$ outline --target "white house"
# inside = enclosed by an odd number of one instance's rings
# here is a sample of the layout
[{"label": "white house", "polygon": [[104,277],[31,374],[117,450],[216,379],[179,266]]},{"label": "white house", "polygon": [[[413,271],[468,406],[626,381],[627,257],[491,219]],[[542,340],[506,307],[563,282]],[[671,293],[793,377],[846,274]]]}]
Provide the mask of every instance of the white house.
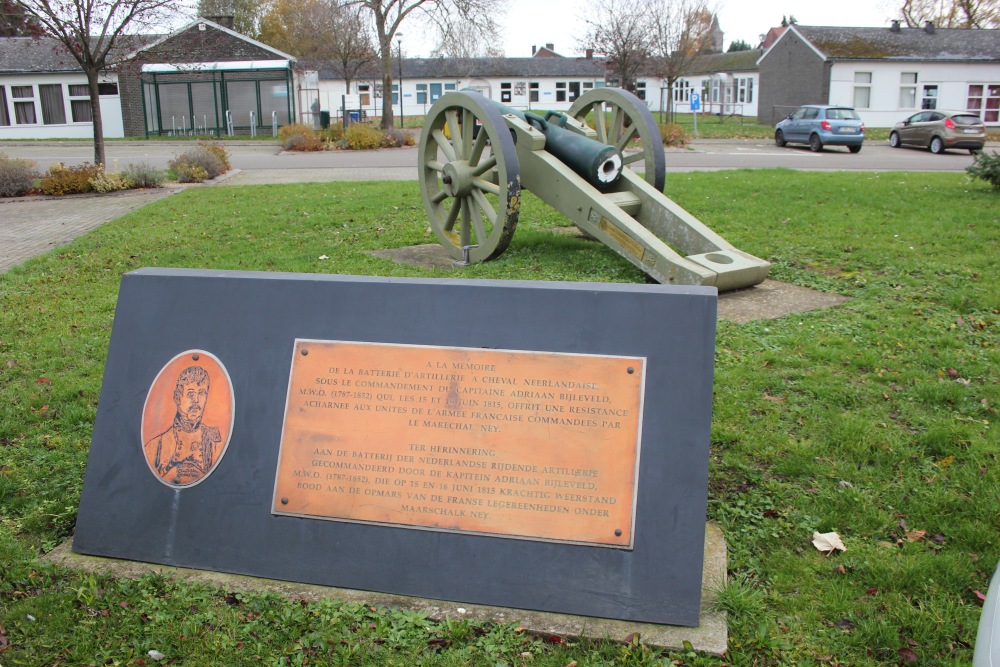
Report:
[{"label": "white house", "polygon": [[759,59],[760,84],[759,115],[761,123],[775,122],[802,104],[824,103],[854,106],[868,127],[888,127],[921,109],[945,109],[966,110],[980,115],[988,126],[1000,127],[1000,30],[935,28],[930,22],[921,28],[904,28],[895,21],[889,28],[862,28],[790,26]]},{"label": "white house", "polygon": [[[401,66],[397,62],[392,93],[394,115],[424,115],[435,101],[445,93],[453,90],[472,89],[496,101],[521,110],[538,109],[568,110],[574,100],[588,90],[605,85],[605,61],[592,58],[533,57],[529,58],[403,58]],[[320,108],[338,118],[343,95],[352,96],[360,108],[370,115],[380,115],[383,95],[381,77],[370,72],[351,83],[348,91],[344,79],[330,69],[320,68],[319,87]],[[399,97],[400,82],[402,87],[402,101]]]},{"label": "white house", "polygon": [[[0,38],[0,139],[89,138],[93,136],[92,116],[87,80],[77,63],[55,40],[29,37]],[[103,123],[106,137],[125,137],[117,74],[105,73],[100,78],[99,88]]]}]

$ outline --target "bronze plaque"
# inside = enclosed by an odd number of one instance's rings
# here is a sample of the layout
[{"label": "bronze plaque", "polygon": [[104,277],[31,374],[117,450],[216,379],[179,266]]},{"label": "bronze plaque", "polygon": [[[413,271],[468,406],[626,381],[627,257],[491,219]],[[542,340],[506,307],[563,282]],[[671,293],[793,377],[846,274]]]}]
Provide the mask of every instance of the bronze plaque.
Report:
[{"label": "bronze plaque", "polygon": [[149,469],[162,483],[175,488],[186,488],[201,483],[215,470],[227,449],[232,431],[235,411],[234,393],[228,371],[216,356],[203,350],[189,350],[174,357],[158,373],[147,394],[141,421],[142,450]]},{"label": "bronze plaque", "polygon": [[297,340],[292,362],[272,509],[275,514],[627,548],[632,548],[645,370],[645,358],[331,341]]}]

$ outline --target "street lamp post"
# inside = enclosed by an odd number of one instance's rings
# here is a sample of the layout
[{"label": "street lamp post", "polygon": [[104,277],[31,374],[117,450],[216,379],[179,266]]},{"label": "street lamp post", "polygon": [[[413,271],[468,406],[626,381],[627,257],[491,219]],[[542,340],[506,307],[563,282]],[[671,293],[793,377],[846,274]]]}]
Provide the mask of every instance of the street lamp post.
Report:
[{"label": "street lamp post", "polygon": [[404,116],[403,111],[403,87],[402,62],[401,39],[403,35],[400,33],[395,34],[397,38],[398,58],[399,62],[398,66],[399,74],[398,79],[399,81],[398,86],[399,106],[400,116],[399,125],[402,130],[403,126],[403,120]]}]

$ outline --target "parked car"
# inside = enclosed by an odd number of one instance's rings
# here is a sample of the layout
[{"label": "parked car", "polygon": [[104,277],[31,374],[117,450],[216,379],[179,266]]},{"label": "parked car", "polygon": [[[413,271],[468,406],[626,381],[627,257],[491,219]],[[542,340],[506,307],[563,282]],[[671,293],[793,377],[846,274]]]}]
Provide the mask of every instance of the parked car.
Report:
[{"label": "parked car", "polygon": [[906,145],[928,148],[932,153],[939,154],[949,148],[968,149],[971,154],[982,150],[986,140],[986,130],[981,118],[973,113],[962,111],[926,110],[915,114],[896,124],[890,132],[889,145],[896,148]]},{"label": "parked car", "polygon": [[856,111],[848,107],[825,105],[804,105],[775,125],[775,144],[782,147],[789,143],[797,143],[808,144],[812,151],[819,152],[827,145],[846,146],[852,154],[860,152],[864,139],[864,125]]}]

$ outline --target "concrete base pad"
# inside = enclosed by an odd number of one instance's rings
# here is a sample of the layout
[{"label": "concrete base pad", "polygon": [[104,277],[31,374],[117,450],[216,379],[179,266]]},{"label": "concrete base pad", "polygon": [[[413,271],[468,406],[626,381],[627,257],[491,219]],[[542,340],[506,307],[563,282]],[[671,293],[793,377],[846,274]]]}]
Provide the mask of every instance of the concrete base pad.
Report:
[{"label": "concrete base pad", "polygon": [[246,576],[82,555],[72,552],[72,540],[66,541],[44,557],[47,561],[69,568],[119,577],[134,578],[154,572],[181,580],[214,585],[229,591],[274,592],[295,599],[311,601],[327,598],[382,607],[401,608],[419,611],[433,619],[446,617],[490,620],[500,623],[519,623],[526,631],[536,634],[624,641],[631,634],[638,633],[645,644],[664,649],[680,649],[687,640],[699,651],[720,655],[727,649],[727,622],[725,612],[712,609],[719,590],[726,580],[727,556],[725,540],[718,526],[709,522],[706,529],[700,625],[693,628],[634,622],[452,602],[264,579]]},{"label": "concrete base pad", "polygon": [[[776,319],[790,314],[839,305],[847,301],[847,297],[771,280],[766,280],[761,284],[748,288],[720,294],[718,304],[718,318],[740,323],[765,319]],[[400,248],[370,251],[373,256],[389,259],[399,263],[426,268],[449,269],[461,268],[440,244],[433,243]],[[573,226],[567,233],[580,233]]]}]

